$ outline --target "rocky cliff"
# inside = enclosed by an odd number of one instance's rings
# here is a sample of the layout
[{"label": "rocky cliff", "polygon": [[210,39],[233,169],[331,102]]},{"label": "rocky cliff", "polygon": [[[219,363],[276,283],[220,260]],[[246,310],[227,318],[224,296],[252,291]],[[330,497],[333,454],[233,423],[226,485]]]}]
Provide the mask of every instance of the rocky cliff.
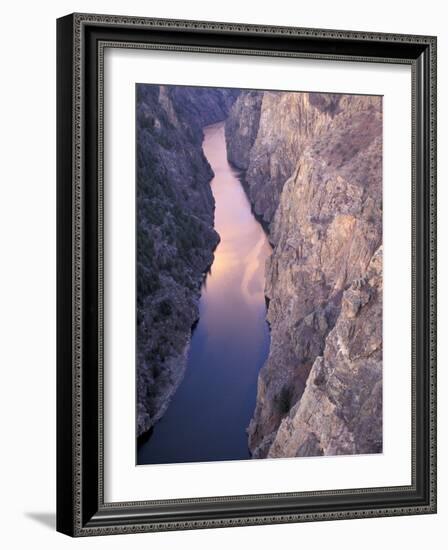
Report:
[{"label": "rocky cliff", "polygon": [[[267,266],[266,281],[266,294],[269,301],[268,318],[271,328],[271,347],[269,357],[259,376],[256,408],[249,429],[249,445],[254,457],[282,456],[282,447],[286,452],[292,452],[285,442],[293,430],[291,425],[279,431],[282,419],[289,418],[300,406],[311,370],[317,358],[332,353],[337,354],[337,347],[329,348],[328,336],[340,317],[342,294],[356,281],[364,277],[373,255],[381,244],[382,122],[381,98],[330,94],[265,92],[262,97],[257,134],[249,151],[245,153],[247,159],[246,182],[249,197],[256,213],[265,220],[274,249]],[[337,437],[329,447],[322,443],[317,432],[314,448],[309,437],[303,444],[300,454],[349,452],[344,442],[337,448]],[[373,390],[372,379],[360,378],[351,389],[354,396],[359,392]],[[241,150],[247,142],[229,131],[228,141],[239,143]],[[241,96],[230,112],[230,119],[236,113]],[[367,449],[356,438],[353,447]],[[370,452],[376,452],[379,444],[371,442]],[[370,328],[366,325],[359,327],[359,333]],[[335,406],[335,416],[341,411]]]},{"label": "rocky cliff", "polygon": [[268,453],[268,457],[282,457],[378,453],[382,451],[382,246],[371,259],[366,275],[354,281],[343,294],[341,312],[334,327],[326,339],[323,356],[318,356],[312,367],[302,397],[282,420]]},{"label": "rocky cliff", "polygon": [[239,96],[231,108],[225,124],[225,131],[227,150],[227,156],[229,161],[232,165],[240,170],[246,171],[250,163],[250,154],[259,130],[261,109],[263,97],[263,92],[257,91],[243,91]]},{"label": "rocky cliff", "polygon": [[294,170],[299,156],[311,138],[321,130],[330,121],[335,109],[334,104],[338,97],[330,94],[319,94],[276,92],[245,91],[241,93],[231,110],[226,123],[226,136],[229,161],[238,168],[244,170],[246,189],[255,213],[264,223],[266,228],[271,222],[279,201],[283,186]]},{"label": "rocky cliff", "polygon": [[137,88],[136,116],[137,140],[137,435],[147,432],[164,413],[171,397],[183,377],[192,326],[198,318],[198,303],[203,274],[212,263],[214,250],[220,238],[213,228],[214,202],[209,183],[214,175],[202,152],[203,126],[225,119],[238,91],[183,87],[169,87],[140,84]]}]

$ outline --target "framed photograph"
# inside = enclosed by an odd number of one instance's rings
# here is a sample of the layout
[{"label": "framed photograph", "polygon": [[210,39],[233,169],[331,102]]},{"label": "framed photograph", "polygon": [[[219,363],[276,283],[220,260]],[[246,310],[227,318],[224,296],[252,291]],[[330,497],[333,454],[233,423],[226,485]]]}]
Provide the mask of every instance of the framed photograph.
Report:
[{"label": "framed photograph", "polygon": [[72,14],[57,21],[58,349],[57,530],[72,536],[81,536],[431,513],[436,511],[436,37],[81,14]]}]

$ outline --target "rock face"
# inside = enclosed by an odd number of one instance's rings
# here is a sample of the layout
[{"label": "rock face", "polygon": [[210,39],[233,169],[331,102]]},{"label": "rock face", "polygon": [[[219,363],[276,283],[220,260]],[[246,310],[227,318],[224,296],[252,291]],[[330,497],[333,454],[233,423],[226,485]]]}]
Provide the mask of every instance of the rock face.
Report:
[{"label": "rock face", "polygon": [[243,91],[233,105],[231,109],[225,125],[225,130],[227,149],[227,156],[230,163],[237,168],[245,171],[248,169],[250,161],[250,154],[258,133],[263,95],[263,92],[255,91]]},{"label": "rock face", "polygon": [[294,171],[298,157],[310,139],[331,119],[332,109],[330,108],[332,95],[299,93],[269,92],[243,92],[233,106],[226,122],[226,133],[229,161],[237,167],[245,171],[246,188],[256,215],[268,226],[276,210],[284,184]]},{"label": "rock face", "polygon": [[282,457],[378,453],[382,451],[382,246],[371,259],[366,276],[353,282],[343,294],[341,312],[334,327],[327,337],[323,356],[316,359],[311,370],[304,393],[299,401],[282,421],[268,453],[268,457]]},{"label": "rock face", "polygon": [[137,436],[148,431],[163,414],[184,373],[186,357],[192,326],[198,318],[198,303],[203,274],[213,262],[213,251],[220,238],[213,228],[214,202],[209,183],[214,175],[202,151],[202,127],[224,119],[239,91],[180,87],[169,87],[140,84],[137,88],[137,355]]},{"label": "rock face", "polygon": [[[342,295],[354,281],[364,277],[373,255],[382,242],[382,119],[381,98],[376,97],[310,93],[288,93],[264,92],[262,100],[257,136],[248,154],[246,177],[249,197],[256,213],[265,220],[274,249],[267,266],[266,281],[266,295],[269,300],[268,318],[271,328],[271,347],[269,357],[259,376],[256,409],[248,430],[250,448],[254,457],[282,456],[278,439],[280,423],[300,406],[309,375],[315,361],[326,352],[326,339],[340,317]],[[302,455],[325,453],[351,452],[342,440],[337,450],[337,437],[330,446],[322,445],[318,431],[303,441]],[[362,447],[365,452],[377,452],[378,441],[362,444],[354,435],[353,449]],[[230,113],[230,119],[236,112],[237,102]],[[284,429],[282,442],[287,438],[288,430]],[[367,325],[358,327],[360,331],[370,329]],[[228,141],[237,140],[229,132]],[[373,391],[373,386],[366,382],[368,391]],[[331,353],[337,354],[337,347],[333,346]],[[361,388],[353,387],[353,396]],[[381,392],[380,384],[375,391]]]}]

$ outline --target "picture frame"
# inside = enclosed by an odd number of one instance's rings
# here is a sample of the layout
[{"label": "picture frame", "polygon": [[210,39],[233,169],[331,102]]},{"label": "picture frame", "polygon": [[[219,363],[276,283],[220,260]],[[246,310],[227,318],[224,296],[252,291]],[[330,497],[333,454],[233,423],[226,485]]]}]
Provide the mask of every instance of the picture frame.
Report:
[{"label": "picture frame", "polygon": [[[436,37],[425,36],[251,25],[88,14],[72,14],[57,20],[57,399],[57,530],[71,536],[85,536],[297,522],[436,513]],[[293,492],[223,495],[157,500],[148,495],[144,501],[106,502],[104,496],[104,316],[108,306],[104,302],[104,110],[104,49],[111,46],[128,49],[151,48],[162,50],[320,60],[409,65],[412,73],[412,159],[412,231],[412,391],[412,481],[410,485]]]}]

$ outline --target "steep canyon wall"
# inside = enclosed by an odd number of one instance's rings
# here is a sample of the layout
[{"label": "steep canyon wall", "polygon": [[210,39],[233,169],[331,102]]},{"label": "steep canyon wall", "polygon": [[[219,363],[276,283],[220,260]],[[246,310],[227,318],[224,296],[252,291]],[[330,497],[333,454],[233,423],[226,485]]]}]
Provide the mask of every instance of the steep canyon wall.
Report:
[{"label": "steep canyon wall", "polygon": [[[310,93],[242,92],[233,106],[226,124],[229,161],[245,172],[246,188],[255,213],[265,222],[274,249],[267,266],[266,295],[269,300],[268,319],[271,329],[271,347],[269,357],[259,376],[256,409],[248,430],[250,449],[254,457],[377,452],[381,449],[381,368],[381,267],[379,247],[382,243],[382,105],[379,97]],[[350,299],[355,303],[349,311]]]}]

